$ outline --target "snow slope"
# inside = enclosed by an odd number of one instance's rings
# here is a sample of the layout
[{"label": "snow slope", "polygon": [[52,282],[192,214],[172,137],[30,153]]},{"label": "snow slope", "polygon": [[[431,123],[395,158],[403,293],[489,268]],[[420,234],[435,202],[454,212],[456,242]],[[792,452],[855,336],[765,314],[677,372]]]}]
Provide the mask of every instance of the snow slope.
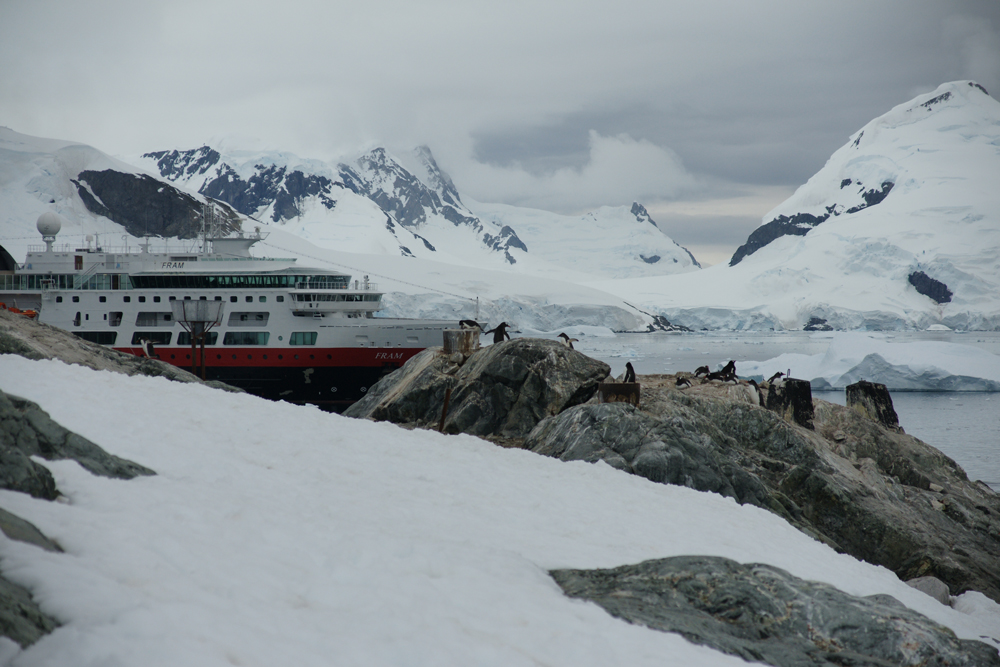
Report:
[{"label": "snow slope", "polygon": [[390,424],[353,420],[313,409],[146,377],[127,377],[63,364],[0,355],[0,389],[39,402],[57,421],[115,453],[157,470],[157,476],[124,481],[93,477],[74,462],[47,462],[66,500],[52,503],[9,491],[0,492],[2,506],[32,522],[67,550],[55,554],[0,536],[0,564],[6,577],[30,588],[43,609],[63,625],[26,651],[2,641],[0,651],[18,667],[42,665],[299,665],[636,665],[735,666],[747,663],[666,634],[616,620],[595,605],[565,597],[546,573],[549,568],[608,567],[671,555],[704,554],[775,565],[799,577],[826,582],[854,595],[888,594],[966,637],[1000,643],[1000,607],[978,593],[965,593],[953,609],[900,582],[891,572],[840,554],[798,532],[773,514],[715,495],[650,482],[601,465],[562,462],[520,450],[503,449],[476,438],[400,429]]},{"label": "snow slope", "polygon": [[[783,234],[730,267],[718,265],[697,274],[618,281],[602,286],[691,328],[801,328],[813,317],[826,320],[835,328],[924,328],[939,323],[955,329],[1000,329],[1000,145],[1000,105],[972,81],[950,82],[895,108],[864,126],[796,193],[764,218],[764,226],[782,217],[805,235]],[[918,271],[945,285],[953,293],[950,302],[939,303],[917,291],[908,278]],[[880,192],[885,198],[868,205],[867,196]],[[808,222],[827,216],[819,225]],[[884,183],[894,184],[885,195]]]}]

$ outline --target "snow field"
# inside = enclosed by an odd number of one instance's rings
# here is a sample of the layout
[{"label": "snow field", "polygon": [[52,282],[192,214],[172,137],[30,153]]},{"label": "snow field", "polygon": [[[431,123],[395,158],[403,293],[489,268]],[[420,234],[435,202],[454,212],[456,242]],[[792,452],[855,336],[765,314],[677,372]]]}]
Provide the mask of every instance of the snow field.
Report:
[{"label": "snow field", "polygon": [[1000,605],[970,593],[960,599],[971,615],[944,606],[898,581],[892,573],[831,551],[767,512],[714,495],[649,482],[600,465],[561,462],[524,451],[502,449],[475,438],[414,431],[154,378],[131,378],[48,361],[0,355],[0,389],[38,402],[59,422],[114,453],[155,469],[157,476],[123,481],[92,476],[72,461],[48,462],[66,502],[46,502],[13,492],[0,492],[2,506],[32,522],[67,550],[58,555],[0,537],[0,559],[5,576],[31,588],[44,610],[65,625],[13,659],[14,665],[253,665],[610,664],[743,665],[744,661],[687,643],[682,638],[617,621],[594,605],[566,598],[547,574],[547,569],[606,567],[680,554],[706,554],[779,566],[801,577],[828,582],[852,594],[887,593],[971,639],[985,634],[1000,641]]}]

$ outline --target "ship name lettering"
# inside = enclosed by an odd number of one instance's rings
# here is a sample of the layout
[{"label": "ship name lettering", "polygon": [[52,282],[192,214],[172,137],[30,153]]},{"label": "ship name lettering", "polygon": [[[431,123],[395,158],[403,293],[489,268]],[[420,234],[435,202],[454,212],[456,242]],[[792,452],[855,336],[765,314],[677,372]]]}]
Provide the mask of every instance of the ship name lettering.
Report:
[{"label": "ship name lettering", "polygon": [[182,262],[163,262],[161,268],[164,269],[180,269],[184,268],[185,262],[181,261]]},{"label": "ship name lettering", "polygon": [[376,360],[397,360],[403,358],[403,352],[393,353],[386,353],[376,353]]}]

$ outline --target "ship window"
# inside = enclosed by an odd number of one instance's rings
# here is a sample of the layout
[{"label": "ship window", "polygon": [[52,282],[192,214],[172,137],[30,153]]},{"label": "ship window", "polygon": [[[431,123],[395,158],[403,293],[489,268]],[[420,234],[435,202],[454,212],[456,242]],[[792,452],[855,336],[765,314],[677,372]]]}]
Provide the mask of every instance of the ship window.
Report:
[{"label": "ship window", "polygon": [[206,296],[202,296],[198,299],[201,300],[207,300],[207,297]]},{"label": "ship window", "polygon": [[266,296],[259,296],[258,299],[259,302],[266,302],[267,298]]},{"label": "ship window", "polygon": [[236,296],[230,296],[230,302],[235,303],[238,301],[238,297]]},{"label": "ship window", "polygon": [[245,299],[245,301],[249,303],[253,301],[253,297],[251,296],[246,296]]},{"label": "ship window", "polygon": [[74,257],[74,270],[83,270],[83,257],[78,255]]},{"label": "ship window", "polygon": [[233,327],[263,327],[267,325],[269,317],[269,313],[265,312],[233,312],[229,314],[228,322],[228,326]]},{"label": "ship window", "polygon": [[185,295],[184,300],[191,300],[191,297],[190,296],[186,296]]},{"label": "ship window", "polygon": [[269,334],[268,332],[236,332],[230,331],[225,334],[223,344],[226,345],[267,345]]},{"label": "ship window", "polygon": [[168,312],[142,311],[137,314],[136,321],[136,327],[172,326],[172,313]]},{"label": "ship window", "polygon": [[63,301],[63,297],[61,296],[57,296],[56,298],[56,302],[58,303],[62,303]]},{"label": "ship window", "polygon": [[110,313],[109,326],[115,327],[120,326],[123,317],[123,313],[119,311],[115,311]]},{"label": "ship window", "polygon": [[123,302],[128,303],[129,303],[131,299],[130,296],[124,296],[123,298]]},{"label": "ship window", "polygon": [[[191,345],[191,334],[188,332],[180,332],[177,341],[177,345],[187,346]],[[218,333],[213,331],[205,333],[205,339],[204,341],[206,346],[217,345]]]},{"label": "ship window", "polygon": [[116,342],[117,332],[74,332],[75,335],[84,340],[101,345],[112,345]]},{"label": "ship window", "polygon": [[134,332],[131,343],[133,345],[141,345],[144,339],[160,345],[169,345],[172,334],[171,332]]},{"label": "ship window", "polygon": [[284,301],[284,297],[283,295],[280,295],[276,296],[276,301],[278,302],[282,302]]},{"label": "ship window", "polygon": [[176,297],[174,296],[170,296],[169,299],[169,301],[175,301],[176,299]]},{"label": "ship window", "polygon": [[73,295],[72,300],[75,303],[79,303],[80,299],[80,297],[78,296],[74,296]]},{"label": "ship window", "polygon": [[161,297],[159,296],[154,296],[153,299],[154,302],[157,303],[161,302]]},{"label": "ship window", "polygon": [[222,297],[220,296],[215,296],[214,299],[216,301],[221,301],[222,299]]},{"label": "ship window", "polygon": [[85,320],[88,321],[89,321],[89,313],[85,314]]},{"label": "ship window", "polygon": [[139,295],[138,300],[141,303],[145,303],[146,301],[146,297],[144,296],[140,296]]},{"label": "ship window", "polygon": [[317,332],[293,332],[290,336],[289,341],[289,345],[315,345],[317,340],[318,334]]},{"label": "ship window", "polygon": [[75,317],[73,321],[74,326],[80,326],[81,322],[81,312],[77,311]]},{"label": "ship window", "polygon": [[100,296],[99,298],[99,302],[104,303],[107,301],[107,297],[105,296]]}]

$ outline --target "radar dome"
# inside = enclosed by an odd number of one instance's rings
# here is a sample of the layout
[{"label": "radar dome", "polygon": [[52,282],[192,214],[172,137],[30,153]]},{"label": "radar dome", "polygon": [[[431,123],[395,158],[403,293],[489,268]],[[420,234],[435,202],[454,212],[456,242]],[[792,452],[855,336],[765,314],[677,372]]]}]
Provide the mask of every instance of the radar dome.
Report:
[{"label": "radar dome", "polygon": [[61,223],[60,216],[50,211],[48,211],[39,216],[36,225],[39,232],[44,236],[55,236],[61,229]]}]

